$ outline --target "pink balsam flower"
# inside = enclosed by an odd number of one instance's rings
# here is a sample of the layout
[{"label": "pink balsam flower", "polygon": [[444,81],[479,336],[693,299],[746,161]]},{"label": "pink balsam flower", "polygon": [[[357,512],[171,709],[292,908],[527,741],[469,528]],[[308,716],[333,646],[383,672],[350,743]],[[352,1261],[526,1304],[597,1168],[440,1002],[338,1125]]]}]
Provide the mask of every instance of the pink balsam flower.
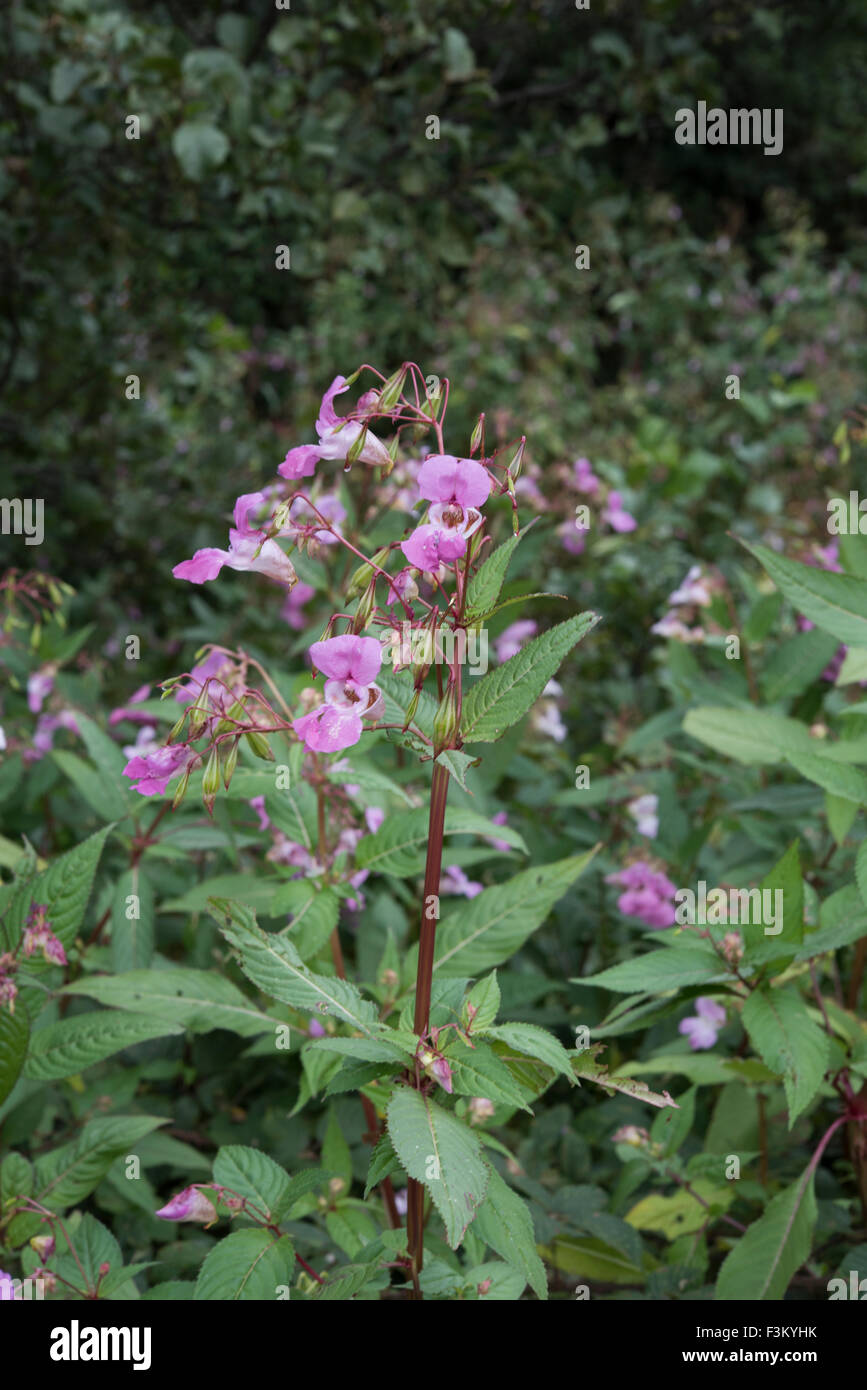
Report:
[{"label": "pink balsam flower", "polygon": [[[348,382],[343,376],[337,375],[323,396],[316,425],[318,445],[302,445],[290,450],[277,470],[280,475],[291,480],[312,476],[318,460],[345,460],[352,446],[358,439],[365,427],[361,421],[338,416],[334,408],[333,399],[348,389]],[[369,431],[358,461],[376,465],[390,464],[388,449]],[[366,405],[374,405],[373,401],[363,397]]]},{"label": "pink balsam flower", "polygon": [[23,949],[26,957],[31,957],[37,950],[41,951],[44,961],[49,964],[67,965],[67,958],[62,944],[51,929],[46,905],[35,904],[28,917],[23,938]]},{"label": "pink balsam flower", "polygon": [[160,795],[164,793],[169,782],[175,775],[186,770],[191,761],[197,756],[193,750],[182,745],[168,745],[157,749],[144,757],[138,756],[131,759],[124,769],[124,775],[136,780],[133,789],[145,796]]},{"label": "pink balsam flower", "polygon": [[313,663],[327,678],[324,689],[324,704],[292,722],[294,730],[311,750],[321,752],[334,752],[357,743],[363,730],[362,718],[377,719],[385,708],[382,693],[374,683],[382,662],[382,648],[378,639],[353,635],[344,635],[311,644],[310,656]]},{"label": "pink balsam flower", "polygon": [[603,520],[616,532],[629,532],[637,528],[637,522],[634,517],[623,508],[620,492],[611,490],[602,513]]},{"label": "pink balsam flower", "polygon": [[156,1211],[155,1216],[172,1221],[185,1221],[209,1224],[217,1220],[217,1212],[213,1203],[197,1187],[189,1186],[175,1196],[162,1208]]}]

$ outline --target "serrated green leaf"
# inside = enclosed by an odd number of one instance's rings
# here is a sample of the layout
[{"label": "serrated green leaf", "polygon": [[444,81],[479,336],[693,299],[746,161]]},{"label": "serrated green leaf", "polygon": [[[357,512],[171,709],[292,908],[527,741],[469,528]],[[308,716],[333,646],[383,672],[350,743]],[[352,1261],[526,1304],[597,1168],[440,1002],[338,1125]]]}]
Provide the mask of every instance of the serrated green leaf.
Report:
[{"label": "serrated green leaf", "polygon": [[595,849],[584,854],[526,870],[502,884],[488,888],[450,913],[440,925],[437,935],[434,970],[438,977],[475,975],[501,963],[510,957],[544,921],[554,905],[576,881],[594,855]]},{"label": "serrated green leaf", "polygon": [[20,1000],[14,1013],[10,1012],[8,1005],[0,1005],[0,1104],[4,1101],[13,1089],[22,1070],[27,1052],[30,1033],[30,1026],[27,1011]]},{"label": "serrated green leaf", "polygon": [[758,559],[779,589],[798,611],[820,628],[832,634],[840,641],[851,647],[867,647],[867,582],[849,575],[832,572],[790,560],[763,546],[741,540],[742,544]]},{"label": "serrated green leaf", "polygon": [[[356,849],[355,862],[359,868],[365,868],[372,872],[386,873],[399,877],[408,877],[420,871],[420,851],[426,847],[429,837],[429,808],[421,807],[406,813],[387,818],[377,832],[362,839]],[[444,834],[473,834],[485,837],[502,839],[524,853],[528,852],[522,836],[510,827],[498,825],[477,813],[462,807],[451,807],[446,809]]]},{"label": "serrated green leaf", "polygon": [[150,879],[140,866],[136,865],[121,876],[114,888],[112,907],[111,949],[113,971],[118,974],[137,969],[148,969],[153,958],[155,939],[155,895]]},{"label": "serrated green leaf", "polygon": [[492,1170],[484,1201],[479,1209],[474,1225],[474,1233],[514,1268],[520,1271],[539,1299],[547,1299],[547,1281],[544,1266],[536,1248],[532,1219],[524,1202],[508,1186],[496,1170]]},{"label": "serrated green leaf", "polygon": [[402,1165],[409,1176],[425,1185],[445,1225],[447,1242],[454,1250],[460,1245],[467,1227],[474,1218],[486,1192],[491,1172],[481,1155],[480,1139],[465,1124],[410,1087],[399,1087],[392,1097],[387,1110],[388,1133]]},{"label": "serrated green leaf", "polygon": [[497,740],[505,730],[520,719],[541,694],[545,686],[556,673],[566,656],[600,620],[599,614],[587,612],[567,620],[528,642],[522,650],[471,686],[463,706],[461,732],[464,743],[488,742]]},{"label": "serrated green leaf", "polygon": [[272,1224],[280,1219],[291,1191],[291,1179],[287,1171],[262,1151],[242,1145],[227,1145],[220,1148],[214,1160],[213,1177],[216,1183],[248,1199]]},{"label": "serrated green leaf", "polygon": [[205,1258],[196,1282],[194,1299],[198,1301],[274,1301],[280,1288],[291,1285],[294,1273],[294,1246],[287,1235],[277,1237],[270,1231],[259,1229],[240,1229],[221,1239]]},{"label": "serrated green leaf", "polygon": [[545,1030],[535,1025],[518,1022],[507,1022],[484,1030],[486,1035],[502,1041],[519,1052],[538,1059],[557,1072],[567,1077],[571,1084],[575,1084],[571,1056],[557,1038]]},{"label": "serrated green leaf", "polygon": [[769,1067],[783,1076],[789,1110],[789,1128],[813,1098],[821,1083],[828,1061],[828,1037],[809,1015],[806,1004],[796,990],[787,988],[752,992],[742,1007],[742,1021],[754,1048]]},{"label": "serrated green leaf", "polygon": [[772,1198],[765,1211],[747,1230],[724,1260],[717,1281],[714,1295],[716,1300],[760,1301],[781,1301],[795,1272],[809,1258],[813,1230],[817,1213],[812,1169],[808,1168],[797,1181]]},{"label": "serrated green leaf", "polygon": [[229,1030],[246,1037],[276,1030],[276,1022],[256,1008],[232,982],[217,973],[175,967],[165,969],[132,971],[119,976],[87,976],[65,987],[64,993],[88,996],[106,1005],[133,1013],[155,1015],[180,1024],[199,1034],[219,1028]]},{"label": "serrated green leaf", "polygon": [[29,1051],[24,1068],[24,1075],[31,1079],[47,1081],[74,1075],[126,1048],[154,1038],[184,1032],[180,1025],[163,1019],[108,1010],[99,1010],[59,1021],[37,1030],[32,1034]]}]

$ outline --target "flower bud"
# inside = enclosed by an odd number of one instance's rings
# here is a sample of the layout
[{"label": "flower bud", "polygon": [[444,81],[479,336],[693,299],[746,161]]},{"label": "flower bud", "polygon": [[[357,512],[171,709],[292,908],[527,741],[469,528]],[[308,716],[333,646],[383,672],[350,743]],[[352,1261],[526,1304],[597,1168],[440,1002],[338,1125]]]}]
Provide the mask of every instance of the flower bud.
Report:
[{"label": "flower bud", "polygon": [[520,475],[526,442],[526,438],[522,437],[519,445],[508,466],[508,475],[513,481],[517,480]]},{"label": "flower bud", "polygon": [[212,814],[214,804],[220,785],[220,762],[218,748],[214,747],[210,753],[203,777],[202,784],[202,792],[203,802],[208,812]]},{"label": "flower bud", "polygon": [[482,412],[474,429],[471,436],[469,454],[472,457],[484,439],[485,425],[485,414]]},{"label": "flower bud", "polygon": [[394,409],[400,401],[407,372],[406,364],[403,364],[400,369],[391,376],[384,384],[379,393],[379,407],[381,413],[386,413]]},{"label": "flower bud", "polygon": [[175,793],[172,804],[172,810],[177,809],[183,800],[187,790],[191,774],[193,764],[189,763],[183,773]]},{"label": "flower bud", "polygon": [[223,784],[228,789],[237,763],[240,738],[230,739],[219,745],[222,770]]},{"label": "flower bud", "polygon": [[275,756],[266,737],[262,734],[254,731],[246,731],[244,736],[255,756],[266,761],[275,761]]},{"label": "flower bud", "polygon": [[434,750],[435,756],[445,748],[454,747],[458,731],[459,719],[457,703],[457,691],[455,683],[450,680],[445,694],[435,714],[433,722]]},{"label": "flower bud", "polygon": [[40,1258],[43,1261],[51,1257],[55,1250],[55,1238],[50,1235],[33,1237],[30,1241],[30,1245]]}]

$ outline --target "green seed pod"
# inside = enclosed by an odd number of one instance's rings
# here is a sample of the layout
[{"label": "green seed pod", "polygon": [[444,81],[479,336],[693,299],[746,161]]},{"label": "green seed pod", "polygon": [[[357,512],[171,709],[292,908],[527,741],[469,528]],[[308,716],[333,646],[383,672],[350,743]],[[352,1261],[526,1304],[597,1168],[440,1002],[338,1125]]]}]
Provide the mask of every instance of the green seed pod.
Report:
[{"label": "green seed pod", "polygon": [[251,749],[255,756],[263,760],[270,761],[276,761],[268,741],[263,734],[251,731],[247,731],[244,735]]}]

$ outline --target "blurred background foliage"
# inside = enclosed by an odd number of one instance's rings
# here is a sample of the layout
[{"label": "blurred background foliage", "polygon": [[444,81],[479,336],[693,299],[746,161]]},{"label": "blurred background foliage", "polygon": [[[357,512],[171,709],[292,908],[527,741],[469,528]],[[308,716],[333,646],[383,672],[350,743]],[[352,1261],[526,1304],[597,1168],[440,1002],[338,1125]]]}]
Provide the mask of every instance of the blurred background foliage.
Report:
[{"label": "blurred background foliage", "polygon": [[[546,468],[585,453],[631,501],[641,528],[600,579],[566,553],[567,582],[607,610],[611,640],[658,609],[689,551],[716,561],[732,514],[755,515],[759,528],[834,458],[833,428],[857,400],[865,321],[863,199],[867,149],[862,99],[867,13],[857,0],[821,5],[681,0],[599,0],[584,12],[567,0],[398,0],[291,6],[62,0],[48,9],[11,2],[0,14],[6,69],[0,131],[0,227],[5,309],[0,365],[3,494],[45,497],[47,531],[36,564],[76,584],[80,608],[104,640],[142,632],[145,676],[168,635],[221,601],[214,587],[197,595],[171,578],[171,567],[200,544],[223,544],[221,521],[237,494],[271,481],[287,446],[309,439],[319,397],[333,376],[369,359],[389,370],[408,357],[454,382],[448,443],[459,453],[481,408],[499,439],[525,432],[544,492]],[[674,110],[697,103],[785,108],[785,151],[678,146],[674,139]],[[741,374],[741,404],[725,400],[724,376]],[[275,269],[279,245],[290,247],[291,270]],[[575,268],[576,246],[590,247],[590,269]],[[129,375],[140,377],[141,399],[126,399]],[[140,120],[140,139],[127,139],[130,115]],[[432,114],[440,121],[439,140],[426,138]]]}]

